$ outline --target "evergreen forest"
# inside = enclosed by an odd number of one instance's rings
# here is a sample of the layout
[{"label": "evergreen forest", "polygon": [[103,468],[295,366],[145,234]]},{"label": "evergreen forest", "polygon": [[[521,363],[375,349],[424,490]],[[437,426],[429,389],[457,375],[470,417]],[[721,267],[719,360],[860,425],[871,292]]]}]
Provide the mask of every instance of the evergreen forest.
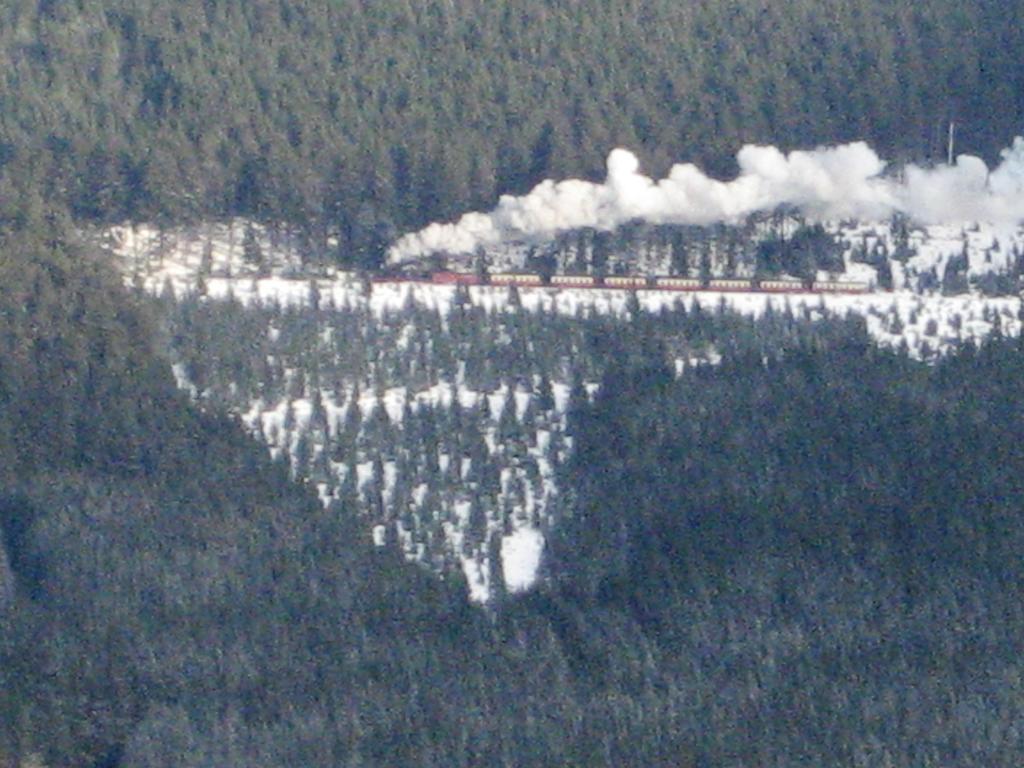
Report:
[{"label": "evergreen forest", "polygon": [[329,235],[342,241],[332,255],[344,262],[375,261],[374,249],[396,234],[494,204],[501,193],[521,193],[545,177],[603,177],[606,152],[618,145],[636,150],[653,175],[684,159],[728,175],[741,144],[756,141],[791,148],[863,139],[894,161],[944,160],[947,124],[956,120],[962,149],[992,161],[1020,129],[1024,115],[1024,30],[1009,22],[1022,9],[1016,2],[935,0],[898,4],[879,0],[676,2],[672,0],[502,2],[362,0],[180,0],[9,0],[0,13],[0,217],[18,219],[28,208],[67,206],[80,220],[165,222],[238,215],[297,227],[325,250]]},{"label": "evergreen forest", "polygon": [[[630,306],[625,316],[557,318],[516,309],[482,314],[469,303],[404,349],[379,335],[438,322],[412,306],[374,321],[324,306],[302,312],[127,294],[85,245],[51,230],[47,239],[16,232],[5,238],[3,387],[0,611],[0,752],[8,764],[77,765],[788,765],[797,762],[877,765],[1010,765],[1020,753],[1020,584],[1022,431],[1019,385],[1024,356],[1018,341],[999,337],[929,364],[874,346],[860,321],[782,314],[754,323],[715,309],[658,315]],[[297,398],[302,388],[365,374],[412,383],[420,363],[426,378],[462,375],[483,392],[505,380],[519,393],[537,387],[521,422],[443,404],[417,408],[396,425],[340,425],[329,444],[343,463],[378,454],[406,467],[407,487],[424,478],[441,506],[456,492],[478,492],[483,521],[467,546],[487,546],[504,524],[487,479],[518,467],[527,482],[542,426],[573,446],[549,453],[560,496],[545,512],[546,548],[542,584],[530,592],[493,588],[485,607],[467,602],[465,581],[435,538],[435,559],[411,563],[400,545],[375,546],[367,530],[381,512],[377,481],[326,506],[316,498],[316,462],[274,460],[231,416],[231,381]],[[293,365],[332,327],[356,345],[322,367]],[[411,510],[403,517],[417,551],[431,551],[430,516]],[[184,361],[203,392],[195,401],[175,387],[166,354]],[[575,379],[563,417],[553,410],[544,380]],[[287,375],[254,373],[269,357],[257,341],[272,336]],[[670,366],[680,352],[699,358],[680,372]],[[699,360],[711,342],[723,357],[716,365]],[[470,474],[439,471],[441,453]],[[592,397],[579,385],[597,376]],[[503,449],[488,456],[488,435]]]},{"label": "evergreen forest", "polygon": [[[630,293],[614,311],[536,307],[513,287],[500,296],[454,289],[448,309],[413,302],[383,308],[322,295],[311,269],[306,304],[211,295],[205,283],[236,278],[200,272],[193,291],[140,291],[94,234],[113,222],[151,222],[158,230],[246,217],[249,231],[280,235],[325,262],[373,270],[394,235],[525,190],[545,177],[601,177],[608,148],[634,147],[653,174],[684,158],[729,175],[735,150],[748,140],[793,147],[864,138],[896,160],[941,160],[950,119],[969,149],[991,160],[1024,123],[1024,33],[1017,0],[719,2],[383,0],[7,0],[0,9],[0,610],[0,768],[154,768],[165,766],[565,766],[1011,766],[1024,760],[1024,516],[1024,352],[1009,298],[925,329],[918,346],[879,345],[869,326],[900,337],[899,311],[838,316],[806,303],[750,317],[698,301],[651,309]],[[576,233],[532,258],[531,269],[593,257],[657,247],[679,274],[711,271],[712,250],[731,269],[808,274],[838,257],[830,234],[810,227],[750,250],[709,232]],[[505,542],[525,526],[544,535],[539,569],[530,585],[507,581]],[[252,275],[277,279],[255,233],[239,244]],[[968,290],[966,256],[933,282],[951,295]],[[857,261],[885,262],[865,241]]]}]

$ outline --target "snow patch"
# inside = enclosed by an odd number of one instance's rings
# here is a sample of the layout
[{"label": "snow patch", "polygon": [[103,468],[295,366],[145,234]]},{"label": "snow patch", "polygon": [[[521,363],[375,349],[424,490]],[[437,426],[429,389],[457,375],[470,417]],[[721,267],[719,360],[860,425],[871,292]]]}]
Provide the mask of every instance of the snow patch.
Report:
[{"label": "snow patch", "polygon": [[531,588],[536,581],[545,542],[543,535],[538,529],[530,527],[521,527],[502,538],[501,547],[502,571],[507,589],[514,593],[522,592]]}]

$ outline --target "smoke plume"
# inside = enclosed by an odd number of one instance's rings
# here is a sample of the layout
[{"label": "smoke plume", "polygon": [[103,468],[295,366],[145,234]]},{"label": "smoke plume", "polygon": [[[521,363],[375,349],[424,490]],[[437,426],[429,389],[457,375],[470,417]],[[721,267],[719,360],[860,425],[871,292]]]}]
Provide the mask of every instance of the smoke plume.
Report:
[{"label": "smoke plume", "polygon": [[1017,137],[1010,148],[1003,151],[1000,165],[991,172],[980,158],[961,154],[954,165],[928,168],[908,166],[900,177],[882,176],[887,164],[864,142],[786,153],[771,146],[746,145],[737,153],[738,175],[728,182],[709,177],[693,164],[676,164],[665,178],[656,181],[640,173],[638,158],[626,149],[615,149],[608,155],[606,180],[600,184],[580,180],[544,181],[523,197],[504,195],[491,213],[470,212],[453,223],[436,223],[399,239],[388,254],[391,262],[405,261],[435,252],[466,253],[508,242],[535,242],[547,240],[563,231],[586,227],[609,231],[635,219],[650,223],[698,225],[740,221],[753,213],[773,210],[782,205],[795,206],[812,220],[882,220],[899,211],[920,224],[955,224],[976,221],[1010,225],[1024,221],[1024,138]]}]

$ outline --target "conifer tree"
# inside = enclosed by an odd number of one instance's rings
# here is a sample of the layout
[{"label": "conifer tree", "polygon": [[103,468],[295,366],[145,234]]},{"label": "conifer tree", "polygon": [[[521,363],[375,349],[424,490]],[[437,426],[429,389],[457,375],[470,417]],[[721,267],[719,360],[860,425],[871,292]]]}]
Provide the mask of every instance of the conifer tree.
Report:
[{"label": "conifer tree", "polygon": [[502,546],[503,538],[500,532],[492,532],[487,544],[487,559],[489,579],[489,598],[488,605],[492,611],[499,611],[507,599],[508,592],[505,580],[504,569],[504,564],[502,556]]},{"label": "conifer tree", "polygon": [[262,247],[260,244],[253,225],[250,223],[245,226],[243,238],[243,258],[245,262],[255,269],[258,276],[265,276],[268,272],[268,264]]}]

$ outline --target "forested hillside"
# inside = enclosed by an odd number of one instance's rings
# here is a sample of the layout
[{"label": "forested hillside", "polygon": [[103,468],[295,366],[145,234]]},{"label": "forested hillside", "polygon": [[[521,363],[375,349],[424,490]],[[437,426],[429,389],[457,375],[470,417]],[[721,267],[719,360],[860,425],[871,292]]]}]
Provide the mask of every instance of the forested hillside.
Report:
[{"label": "forested hillside", "polygon": [[[485,600],[508,586],[518,592],[534,581],[536,567],[516,543],[543,544],[563,505],[557,468],[573,453],[569,417],[595,388],[607,367],[644,349],[662,349],[673,372],[737,354],[766,355],[797,338],[817,339],[822,346],[851,329],[866,329],[875,344],[902,348],[915,358],[931,360],[975,338],[1019,332],[1019,299],[882,293],[858,296],[695,294],[648,291],[517,289],[390,283],[366,284],[345,273],[302,271],[301,253],[273,249],[268,232],[249,226],[251,250],[265,249],[263,259],[245,260],[241,225],[232,234],[220,227],[117,235],[119,256],[132,284],[158,296],[165,337],[180,385],[201,403],[238,414],[251,431],[301,480],[315,486],[325,505],[342,502],[341,514],[356,514],[364,531],[376,530],[379,541],[398,543],[407,555],[439,573],[464,572],[473,599]],[[162,236],[171,253],[158,247]]]},{"label": "forested hillside", "polygon": [[[665,750],[686,759],[684,743],[663,744],[658,725],[616,711],[596,692],[549,684],[565,677],[565,663],[549,633],[524,623],[515,643],[466,603],[464,583],[445,582],[370,544],[369,533],[342,504],[325,509],[229,417],[188,402],[155,349],[152,317],[120,289],[118,277],[52,222],[32,221],[28,230],[4,234],[0,267],[0,497],[0,766],[266,766],[551,764],[584,762],[600,745],[618,755],[636,748],[647,764]],[[601,731],[614,725],[620,733],[606,741]]]},{"label": "forested hillside", "polygon": [[[784,148],[865,138],[894,160],[943,158],[947,121],[957,120],[961,147],[991,160],[1024,123],[1022,0],[782,2],[354,0],[5,0],[0,10],[0,767],[101,768],[184,766],[689,766],[816,765],[985,767],[1022,763],[1024,408],[1020,323],[1021,233],[974,226],[913,229],[903,218],[842,230],[750,220],[736,230],[631,226],[614,233],[578,230],[520,256],[529,269],[780,275],[852,270],[905,294],[697,299],[605,292],[475,290],[403,284],[382,300],[354,269],[377,267],[394,235],[525,190],[545,176],[600,176],[610,147],[631,146],[653,175],[682,158],[726,174],[741,142],[770,142]],[[522,530],[535,545],[528,579],[506,583]]]},{"label": "forested hillside", "polygon": [[[1024,465],[1019,382],[1024,362],[1017,340],[966,347],[931,366],[874,347],[856,322],[807,328],[785,315],[754,325],[723,314],[684,313],[566,321],[512,312],[489,316],[465,304],[446,322],[412,306],[376,322],[314,308],[311,314],[190,300],[172,308],[189,372],[209,395],[199,407],[184,400],[151,345],[153,322],[98,266],[73,279],[65,265],[91,263],[88,254],[52,230],[47,240],[8,235],[4,252],[18,255],[3,298],[2,448],[7,459],[0,513],[0,759],[16,766],[547,765],[657,766],[830,764],[1008,766],[1020,756],[1021,520],[1017,510]],[[393,546],[371,547],[364,517],[374,512],[373,492],[323,507],[235,425],[207,408],[232,397],[232,384],[298,392],[318,378],[436,376],[436,365],[484,389],[522,369],[526,384],[564,354],[601,381],[593,404],[576,395],[567,422],[575,450],[556,470],[565,498],[547,524],[546,580],[527,596],[503,595],[485,610],[469,606],[457,569],[442,580],[400,558]],[[420,473],[441,497],[488,488],[487,437],[526,467],[539,430],[499,417],[491,433],[485,406],[473,413],[442,405],[416,410],[403,434],[380,419],[357,433],[342,425],[336,445],[346,462],[377,454],[416,473],[422,458],[447,452],[449,470]],[[693,366],[676,376],[666,362],[711,340],[722,339],[721,364]],[[330,326],[356,347],[319,367],[311,355]],[[472,351],[485,336],[506,339],[493,365]],[[391,334],[410,320],[435,332],[412,336],[402,352]],[[278,356],[284,373],[261,374],[267,350]],[[551,423],[541,385],[534,424]]]},{"label": "forested hillside", "polygon": [[652,653],[681,712],[675,726],[691,738],[698,765],[1010,765],[1020,762],[1022,588],[1024,529],[1020,513],[1022,437],[1019,382],[1024,361],[1018,340],[969,347],[930,369],[851,337],[824,351],[800,343],[769,360],[737,357],[674,380],[656,361],[608,372],[595,403],[577,421],[575,451],[564,481],[576,496],[549,553],[554,588],[533,603],[550,616],[575,670],[593,680],[621,680],[621,663],[638,649]]},{"label": "forested hillside", "polygon": [[545,176],[602,175],[605,153],[616,144],[637,149],[650,172],[660,174],[674,160],[688,159],[725,172],[741,142],[758,141],[788,147],[866,138],[888,157],[920,160],[944,156],[944,131],[950,118],[960,124],[960,147],[991,159],[1020,128],[1024,112],[1024,30],[1010,20],[1022,10],[1018,2],[932,0],[904,5],[879,0],[678,2],[469,2],[465,0],[292,2],[115,0],[100,3],[10,0],[0,12],[0,197],[4,217],[18,216],[19,209],[62,201],[83,218],[163,220],[236,214],[295,223],[321,239],[327,230],[342,235],[342,256],[351,259],[375,240],[471,209],[488,209],[499,193],[520,192]]}]

